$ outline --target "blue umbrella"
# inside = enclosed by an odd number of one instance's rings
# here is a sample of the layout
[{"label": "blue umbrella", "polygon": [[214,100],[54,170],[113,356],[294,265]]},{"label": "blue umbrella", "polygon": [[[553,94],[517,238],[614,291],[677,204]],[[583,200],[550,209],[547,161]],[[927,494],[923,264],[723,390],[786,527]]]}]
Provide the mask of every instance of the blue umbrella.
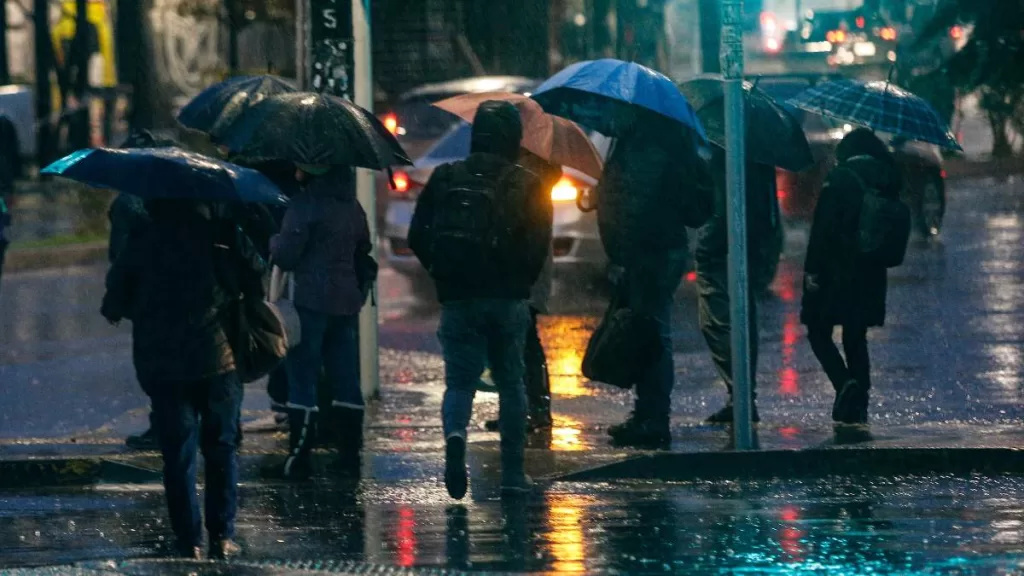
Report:
[{"label": "blue umbrella", "polygon": [[288,200],[271,181],[259,172],[198,154],[175,148],[153,148],[119,149],[98,148],[79,150],[45,167],[41,173],[58,175],[98,188],[111,188],[143,198],[187,199],[213,201],[236,201],[284,205]]},{"label": "blue umbrella", "polygon": [[865,126],[871,129],[937,145],[948,149],[962,150],[955,137],[933,107],[923,99],[888,82],[883,81],[865,82],[857,80],[842,79],[823,83],[807,89],[788,100],[788,104],[810,112]]},{"label": "blue umbrella", "polygon": [[543,83],[532,96],[547,112],[567,118],[609,136],[619,136],[624,124],[623,117],[633,117],[635,112],[653,113],[656,120],[671,119],[694,131],[706,143],[707,136],[691,105],[670,79],[663,75],[639,64],[612,59],[600,60],[579,62],[566,68]]},{"label": "blue umbrella", "polygon": [[236,119],[246,110],[269,96],[284,93],[296,92],[297,88],[289,81],[272,75],[242,76],[230,78],[206,88],[185,105],[179,113],[177,119],[185,127],[208,134],[215,139],[219,139],[230,125]]}]

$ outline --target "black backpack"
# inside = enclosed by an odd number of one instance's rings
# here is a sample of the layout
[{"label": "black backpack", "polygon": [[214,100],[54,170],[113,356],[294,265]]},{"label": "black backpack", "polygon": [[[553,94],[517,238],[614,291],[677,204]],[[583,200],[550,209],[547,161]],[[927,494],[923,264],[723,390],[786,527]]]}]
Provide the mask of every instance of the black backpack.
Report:
[{"label": "black backpack", "polygon": [[884,197],[879,190],[869,185],[853,170],[848,170],[863,190],[863,198],[858,227],[858,244],[862,260],[866,262],[887,268],[899,267],[904,261],[911,231],[911,214],[909,208],[900,199]]},{"label": "black backpack", "polygon": [[471,172],[462,162],[451,165],[450,185],[440,193],[435,206],[432,233],[430,274],[436,280],[451,282],[479,280],[483,272],[497,263],[502,243],[502,229],[497,219],[500,213],[499,194],[512,167],[503,169],[497,177]]}]

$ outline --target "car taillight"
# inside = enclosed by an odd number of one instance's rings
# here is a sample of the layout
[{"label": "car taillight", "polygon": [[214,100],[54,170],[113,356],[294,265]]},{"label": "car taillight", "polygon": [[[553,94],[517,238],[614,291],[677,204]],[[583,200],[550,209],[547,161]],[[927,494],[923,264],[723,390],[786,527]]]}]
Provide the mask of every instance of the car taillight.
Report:
[{"label": "car taillight", "polygon": [[579,194],[579,189],[576,184],[572,179],[563,176],[551,189],[551,198],[553,202],[575,202]]},{"label": "car taillight", "polygon": [[392,182],[392,190],[396,192],[403,193],[407,192],[409,188],[410,182],[408,174],[402,171],[397,171],[393,173]]},{"label": "car taillight", "polygon": [[946,179],[948,175],[947,171],[944,169],[942,170],[940,170],[940,176],[942,179]]},{"label": "car taillight", "polygon": [[963,36],[963,27],[957,25],[950,28],[949,33],[950,37],[955,40],[960,40]]},{"label": "car taillight", "polygon": [[880,30],[879,35],[883,40],[889,41],[893,41],[897,38],[897,33],[896,29],[890,26],[891,27],[885,27]]},{"label": "car taillight", "polygon": [[762,12],[760,15],[760,23],[762,31],[769,34],[774,34],[778,28],[778,23],[775,14],[768,12]]},{"label": "car taillight", "polygon": [[393,113],[389,113],[383,118],[383,123],[387,130],[393,135],[398,133],[399,124],[397,116]]},{"label": "car taillight", "polygon": [[412,200],[417,198],[423,187],[423,185],[413,180],[408,173],[397,169],[392,175],[391,182],[389,186],[392,196],[399,199]]},{"label": "car taillight", "polygon": [[779,52],[780,48],[781,48],[779,40],[774,38],[769,38],[765,40],[764,47],[766,51],[772,53]]},{"label": "car taillight", "polygon": [[842,43],[846,41],[847,35],[845,31],[840,29],[841,30],[835,30],[829,31],[826,35],[826,40],[831,43]]},{"label": "car taillight", "polygon": [[864,16],[857,16],[855,20],[855,23],[858,29],[863,29],[865,26],[866,22]]}]

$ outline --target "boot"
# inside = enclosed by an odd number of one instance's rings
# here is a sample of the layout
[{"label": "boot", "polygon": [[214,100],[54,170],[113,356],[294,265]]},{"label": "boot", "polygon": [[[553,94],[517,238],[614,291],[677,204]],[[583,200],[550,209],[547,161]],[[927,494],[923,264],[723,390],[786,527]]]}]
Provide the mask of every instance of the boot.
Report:
[{"label": "boot", "polygon": [[338,458],[333,468],[335,472],[344,477],[359,479],[361,472],[361,456],[364,439],[364,423],[365,409],[352,407],[348,405],[343,406],[333,403],[331,410],[332,430],[333,436],[332,441],[336,446]]},{"label": "boot", "polygon": [[852,379],[845,383],[838,392],[833,406],[832,417],[835,422],[846,424],[866,424],[868,416],[869,391],[867,387],[856,380]]},{"label": "boot", "polygon": [[289,435],[289,453],[283,465],[282,478],[290,480],[306,480],[312,475],[312,464],[311,453],[314,442],[314,434],[318,412],[317,408],[298,408],[290,407],[288,411]]},{"label": "boot", "polygon": [[668,449],[671,444],[671,437],[668,418],[646,418],[638,417],[634,411],[626,422],[609,428],[609,434],[612,438],[612,444],[616,446],[661,449]]}]

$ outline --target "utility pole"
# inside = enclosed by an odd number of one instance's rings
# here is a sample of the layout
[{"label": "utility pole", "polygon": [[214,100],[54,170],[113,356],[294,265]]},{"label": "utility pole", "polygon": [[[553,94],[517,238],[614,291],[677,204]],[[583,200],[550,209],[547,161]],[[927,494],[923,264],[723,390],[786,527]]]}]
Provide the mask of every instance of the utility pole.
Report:
[{"label": "utility pole", "polygon": [[72,147],[76,149],[87,148],[90,143],[90,94],[88,94],[89,82],[89,62],[91,54],[90,37],[91,26],[88,20],[88,0],[76,0],[75,34],[71,44],[70,54],[64,54],[64,66],[74,74],[69,79],[69,88],[76,101],[76,108],[71,112],[69,120],[69,133]]},{"label": "utility pole", "polygon": [[[350,100],[365,109],[372,111],[373,101],[371,36],[369,0],[296,0],[298,58],[297,62],[300,86],[305,90],[328,93]],[[379,395],[379,366],[377,310],[374,297],[360,313],[359,330],[360,370],[361,387],[364,397],[369,398]],[[377,241],[374,176],[369,170],[357,169],[355,174],[357,197],[367,215],[372,244],[376,247]]]},{"label": "utility pole", "polygon": [[752,423],[752,386],[750,364],[751,349],[749,279],[747,239],[745,156],[745,107],[743,87],[744,65],[743,30],[743,0],[721,0],[721,67],[725,82],[724,102],[726,135],[726,169],[728,198],[727,211],[729,246],[728,269],[730,308],[734,419],[733,427],[734,445],[736,450],[751,450],[754,446]]},{"label": "utility pole", "polygon": [[50,79],[50,71],[53,60],[49,20],[48,14],[49,6],[48,0],[34,0],[33,6],[35,57],[37,131],[37,160],[39,166],[44,166],[54,159],[51,134],[52,89]]},{"label": "utility pole", "polygon": [[719,0],[698,0],[699,23],[700,29],[700,43],[702,66],[702,73],[715,73],[722,72],[719,59],[721,43],[721,21],[719,5]]},{"label": "utility pole", "polygon": [[10,84],[11,81],[10,76],[9,62],[7,44],[7,35],[8,25],[5,1],[4,5],[0,5],[0,86]]}]

